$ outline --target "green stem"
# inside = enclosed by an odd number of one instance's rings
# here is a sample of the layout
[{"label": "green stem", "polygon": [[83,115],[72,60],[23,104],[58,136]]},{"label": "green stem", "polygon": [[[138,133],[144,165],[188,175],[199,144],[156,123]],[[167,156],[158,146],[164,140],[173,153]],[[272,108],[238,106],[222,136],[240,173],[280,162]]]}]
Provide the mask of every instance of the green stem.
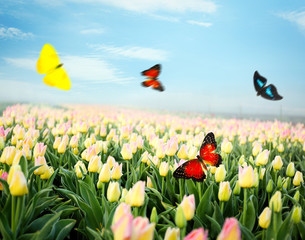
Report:
[{"label": "green stem", "polygon": [[198,191],[199,198],[199,202],[201,199],[201,195],[202,197],[201,192],[201,186],[200,182],[196,182]]},{"label": "green stem", "polygon": [[135,207],[134,210],[134,217],[136,218],[138,215],[138,207]]},{"label": "green stem", "polygon": [[163,176],[161,182],[162,180],[162,184],[161,193],[163,196],[164,188],[164,181],[165,183],[164,178]]},{"label": "green stem", "polygon": [[244,201],[243,212],[243,224],[245,227],[246,219],[247,204],[247,188],[244,188],[244,196],[243,203]]},{"label": "green stem", "polygon": [[60,154],[60,156],[59,167],[63,166],[62,165],[63,154]]},{"label": "green stem", "polygon": [[16,226],[15,224],[16,220],[15,222],[16,216],[15,217],[16,209],[16,200],[17,200],[15,196],[12,196],[12,200],[11,215],[11,229],[14,236],[14,240],[15,238]]},{"label": "green stem", "polygon": [[186,232],[186,227],[182,227],[184,228],[180,229],[181,231],[181,239],[184,239]]},{"label": "green stem", "polygon": [[180,201],[181,203],[183,198],[183,194],[182,187],[183,187],[182,184],[182,179],[177,180],[179,181],[179,187],[180,197]]},{"label": "green stem", "polygon": [[222,216],[223,214],[224,206],[224,202],[222,201],[220,201],[220,207]]}]

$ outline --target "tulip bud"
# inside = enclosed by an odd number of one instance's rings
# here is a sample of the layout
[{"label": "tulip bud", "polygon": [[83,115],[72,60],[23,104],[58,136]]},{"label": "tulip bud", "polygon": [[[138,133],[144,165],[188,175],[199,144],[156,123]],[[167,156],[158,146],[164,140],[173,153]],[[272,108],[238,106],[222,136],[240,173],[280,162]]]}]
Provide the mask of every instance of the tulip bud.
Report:
[{"label": "tulip bud", "polygon": [[175,222],[176,226],[180,228],[181,229],[186,226],[187,223],[185,218],[183,209],[181,205],[178,205],[175,217]]},{"label": "tulip bud", "polygon": [[149,188],[153,188],[153,185],[150,177],[148,175],[147,177],[147,181],[146,186]]},{"label": "tulip bud", "polygon": [[263,180],[265,174],[266,168],[261,168],[260,175],[259,179],[260,177],[260,180]]},{"label": "tulip bud", "polygon": [[279,176],[277,182],[277,188],[281,188],[282,186],[282,178],[283,177]]},{"label": "tulip bud", "polygon": [[256,158],[256,162],[255,162],[257,166],[259,166],[263,165],[263,166],[267,164],[269,156],[269,152],[268,150],[264,150],[264,151],[258,154]]},{"label": "tulip bud", "polygon": [[12,165],[10,168],[9,173],[8,171],[7,182],[9,185],[11,182],[15,171],[21,171],[21,169],[20,165]]},{"label": "tulip bud", "polygon": [[215,166],[209,166],[209,167],[211,174],[215,174],[216,173],[217,167]]},{"label": "tulip bud", "polygon": [[174,228],[168,227],[165,234],[164,240],[180,240],[180,229],[178,228]]},{"label": "tulip bud", "polygon": [[299,190],[297,190],[293,198],[298,202],[299,202],[300,195]]},{"label": "tulip bud", "polygon": [[255,177],[254,172],[252,166],[248,166],[243,168],[240,166],[239,167],[239,181],[240,187],[245,188],[249,188],[253,186],[255,182]]},{"label": "tulip bud", "polygon": [[280,153],[284,152],[284,147],[282,143],[280,145],[279,143],[278,150]]},{"label": "tulip bud", "polygon": [[121,151],[121,154],[124,160],[130,160],[132,157],[132,152],[131,148],[129,144],[124,144]]},{"label": "tulip bud", "polygon": [[113,168],[116,162],[114,157],[110,156],[108,156],[107,161],[108,164],[111,170]]},{"label": "tulip bud", "polygon": [[99,174],[99,181],[105,183],[110,181],[111,176],[111,172],[108,164],[106,164],[108,163],[104,164]]},{"label": "tulip bud", "polygon": [[225,222],[220,233],[217,238],[217,240],[227,240],[232,239],[237,240],[241,240],[241,233],[239,225],[238,220],[233,217],[229,218],[226,218]]},{"label": "tulip bud", "polygon": [[35,166],[43,165],[39,167],[40,168],[35,169],[34,174],[37,175],[41,175],[45,173],[45,172],[48,168],[45,157],[37,156],[39,157],[35,158]]},{"label": "tulip bud", "polygon": [[101,156],[97,156],[98,155],[91,157],[91,158],[88,165],[88,171],[91,172],[95,173],[100,171],[101,167],[102,167]]},{"label": "tulip bud", "polygon": [[[133,206],[138,207],[143,206],[145,198],[145,182],[143,181],[139,181],[131,188],[133,189],[129,190],[130,194],[129,198],[130,202],[130,206]],[[127,199],[127,196],[126,197]]]},{"label": "tulip bud", "polygon": [[160,144],[159,144],[158,148],[157,146],[156,156],[161,159],[165,157],[165,147],[162,143]]},{"label": "tulip bud", "polygon": [[178,158],[183,159],[187,159],[188,157],[187,150],[187,146],[184,144],[182,144],[177,154]]},{"label": "tulip bud", "polygon": [[168,162],[161,162],[159,169],[159,172],[162,177],[166,177],[167,174],[169,169]]},{"label": "tulip bud", "polygon": [[295,224],[297,224],[301,221],[302,217],[302,209],[299,205],[298,207],[294,206],[292,212],[292,219]]},{"label": "tulip bud", "polygon": [[13,174],[12,179],[9,185],[9,188],[12,196],[22,196],[28,193],[28,191],[27,182],[25,177],[22,171],[18,170],[15,170]]},{"label": "tulip bud", "polygon": [[151,210],[150,221],[152,223],[156,223],[157,225],[158,221],[158,216],[157,212],[156,207],[153,207],[152,212]]},{"label": "tulip bud", "polygon": [[107,190],[107,200],[110,202],[117,202],[119,200],[121,192],[120,191],[120,187],[118,182],[110,182]]},{"label": "tulip bud", "polygon": [[271,213],[272,213],[269,207],[266,207],[260,215],[259,218],[259,226],[262,228],[267,229],[269,227],[271,220]]},{"label": "tulip bud", "polygon": [[85,165],[82,161],[78,161],[75,166],[74,169],[75,167],[75,172],[78,178],[82,178],[83,177],[83,173],[86,174],[87,172],[86,166]]},{"label": "tulip bud", "polygon": [[269,204],[269,208],[274,210],[276,212],[280,212],[282,210],[282,206],[281,193],[282,192],[278,191],[271,197]]},{"label": "tulip bud", "polygon": [[45,145],[43,144],[45,143],[36,143],[34,149],[33,154],[35,158],[39,156],[44,156],[46,151],[47,146]]},{"label": "tulip bud", "polygon": [[221,151],[227,154],[231,153],[233,148],[233,146],[231,142],[230,141],[226,141],[225,143],[224,141],[222,145],[221,143]]},{"label": "tulip bud", "polygon": [[302,183],[304,182],[303,177],[303,176],[302,172],[298,171],[295,173],[295,175],[293,179],[293,184],[294,186],[298,186]]},{"label": "tulip bud", "polygon": [[219,192],[218,193],[218,197],[219,201],[221,201],[225,202],[229,200],[231,195],[232,191],[230,187],[230,183],[227,181],[225,182],[220,182]]},{"label": "tulip bud", "polygon": [[215,174],[215,178],[216,182],[222,182],[225,178],[226,176],[226,172],[225,167],[222,163],[216,170]]},{"label": "tulip bud", "polygon": [[177,138],[173,137],[171,137],[171,139],[167,141],[166,151],[166,155],[170,156],[174,156],[178,149],[178,142]]},{"label": "tulip bud", "polygon": [[54,172],[54,171],[53,167],[48,167],[44,174],[40,175],[40,178],[44,180],[46,180],[50,178]]},{"label": "tulip bud", "polygon": [[290,162],[287,167],[286,172],[286,176],[291,177],[293,177],[295,173],[295,167],[294,162]]},{"label": "tulip bud", "polygon": [[122,174],[122,163],[119,165],[116,161],[114,165],[114,166],[111,172],[111,178],[114,180],[119,180],[121,178]]},{"label": "tulip bud", "polygon": [[274,170],[278,170],[282,168],[283,164],[282,160],[280,156],[276,156],[274,160],[273,159],[272,163]]},{"label": "tulip bud", "polygon": [[61,137],[56,137],[53,144],[53,149],[58,149],[59,146],[61,142]]},{"label": "tulip bud", "polygon": [[12,165],[16,152],[16,148],[13,146],[7,146],[9,147],[5,147],[2,153],[0,160],[3,163],[5,163],[9,165]]},{"label": "tulip bud", "polygon": [[273,183],[272,179],[269,179],[266,189],[267,192],[270,193],[273,191]]},{"label": "tulip bud", "polygon": [[239,159],[239,164],[242,165],[243,165],[243,164],[245,161],[245,157],[246,156],[242,155],[241,156]]},{"label": "tulip bud", "polygon": [[185,218],[188,222],[190,220],[194,217],[195,211],[195,199],[193,194],[192,194],[188,196],[185,195],[183,198],[182,202],[180,204],[183,210]]},{"label": "tulip bud", "polygon": [[59,145],[57,151],[58,149],[58,153],[63,154],[66,150],[66,145],[65,141],[61,141],[61,143]]},{"label": "tulip bud", "polygon": [[239,195],[240,193],[240,189],[241,189],[239,184],[239,180],[237,180],[235,186],[233,190],[233,194],[235,195]]},{"label": "tulip bud", "polygon": [[253,148],[252,151],[252,155],[255,157],[261,152],[262,148],[260,144],[258,143],[256,143]]}]

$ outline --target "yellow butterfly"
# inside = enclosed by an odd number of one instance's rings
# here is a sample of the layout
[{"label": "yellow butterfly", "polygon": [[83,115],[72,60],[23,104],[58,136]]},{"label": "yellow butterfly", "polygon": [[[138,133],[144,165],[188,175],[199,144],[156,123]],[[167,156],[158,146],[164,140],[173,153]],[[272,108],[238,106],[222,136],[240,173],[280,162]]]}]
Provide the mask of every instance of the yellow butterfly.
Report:
[{"label": "yellow butterfly", "polygon": [[41,74],[46,74],[43,80],[44,83],[52,87],[56,87],[63,90],[69,90],[71,87],[71,83],[69,78],[66,72],[62,67],[63,65],[60,61],[55,49],[52,45],[47,43],[43,47],[40,53],[40,56],[37,62],[37,72]]}]

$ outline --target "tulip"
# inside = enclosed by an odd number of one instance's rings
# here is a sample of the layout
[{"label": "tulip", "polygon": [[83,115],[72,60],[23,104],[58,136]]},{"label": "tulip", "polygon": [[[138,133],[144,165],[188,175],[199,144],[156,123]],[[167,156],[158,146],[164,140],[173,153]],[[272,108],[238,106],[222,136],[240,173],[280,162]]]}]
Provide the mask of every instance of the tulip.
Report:
[{"label": "tulip", "polygon": [[77,148],[78,146],[78,136],[77,135],[73,135],[71,138],[69,145],[71,148]]},{"label": "tulip", "polygon": [[269,208],[274,210],[276,212],[280,212],[282,210],[282,206],[281,193],[280,191],[277,191],[271,198],[269,202]]},{"label": "tulip", "polygon": [[252,166],[248,166],[243,168],[240,166],[239,167],[239,183],[240,187],[245,188],[250,188],[254,185],[255,181],[255,177],[254,172]]},{"label": "tulip", "polygon": [[[130,189],[128,195],[129,193],[129,198],[128,200],[130,204],[130,206],[140,207],[141,206],[144,204],[145,196],[145,182],[143,181],[137,181],[134,186]],[[127,196],[126,197],[127,199]]]},{"label": "tulip", "polygon": [[193,146],[191,146],[188,151],[188,159],[191,159],[189,160],[194,159],[195,159],[197,155],[197,151],[198,153],[197,147]]},{"label": "tulip", "polygon": [[40,178],[44,180],[46,180],[50,178],[54,172],[54,171],[53,167],[48,167],[44,174],[40,175]]},{"label": "tulip", "polygon": [[0,138],[0,150],[3,150],[5,143],[4,144],[4,139],[1,135]]},{"label": "tulip", "polygon": [[229,200],[231,195],[232,191],[230,187],[230,183],[227,181],[225,182],[220,182],[219,192],[218,193],[218,197],[219,201],[221,201],[225,202]]},{"label": "tulip", "polygon": [[120,189],[119,183],[117,182],[110,182],[108,186],[107,193],[107,200],[110,202],[117,202],[119,200],[121,192]]},{"label": "tulip", "polygon": [[121,178],[122,174],[122,162],[120,165],[116,162],[115,162],[112,170],[111,171],[111,179],[115,180],[119,180]]},{"label": "tulip", "polygon": [[161,159],[165,157],[165,145],[162,143],[161,142],[157,148],[156,155],[156,156]]},{"label": "tulip", "polygon": [[246,156],[242,155],[241,156],[239,159],[239,164],[242,165],[243,165],[245,161],[245,157]]},{"label": "tulip", "polygon": [[187,150],[187,146],[184,144],[182,144],[177,154],[178,158],[183,159],[187,159],[188,157]]},{"label": "tulip", "polygon": [[88,165],[88,171],[94,173],[99,172],[102,166],[101,157],[102,156],[97,156],[98,155],[91,157],[91,158]]},{"label": "tulip", "polygon": [[9,147],[5,147],[3,151],[0,159],[1,163],[5,163],[9,165],[12,165],[16,152],[16,148],[13,146],[7,146]]},{"label": "tulip", "polygon": [[207,168],[209,168],[211,173],[214,174],[216,173],[217,167],[215,166],[210,166]]},{"label": "tulip", "polygon": [[239,184],[239,180],[237,180],[235,186],[233,190],[233,194],[235,195],[239,195],[240,193],[240,189],[241,189]]},{"label": "tulip", "polygon": [[[95,146],[91,146],[87,148],[87,151],[86,150],[82,153],[84,153],[84,157],[86,158],[83,160],[87,160],[88,162],[92,159],[91,158],[97,155],[96,147]],[[86,153],[85,153],[84,152],[86,151]]]},{"label": "tulip", "polygon": [[252,151],[252,155],[255,157],[261,152],[262,148],[260,144],[258,143],[256,143],[253,148]]},{"label": "tulip", "polygon": [[[0,170],[1,175],[0,178],[6,181],[7,181],[8,177],[8,173],[6,172],[2,172],[4,171]],[[3,186],[1,182],[0,183],[0,191],[4,190],[3,189]]]},{"label": "tulip", "polygon": [[35,158],[35,166],[43,165],[41,166],[36,169],[35,168],[34,174],[37,175],[41,175],[45,173],[45,172],[48,168],[45,157],[37,156],[39,157]]},{"label": "tulip", "polygon": [[290,162],[287,167],[286,172],[286,176],[291,177],[293,177],[295,173],[295,167],[294,162]]},{"label": "tulip", "polygon": [[185,218],[188,222],[190,220],[194,217],[195,209],[195,201],[194,194],[192,194],[188,196],[185,195],[183,198],[182,202],[180,204],[181,208],[182,207]]},{"label": "tulip", "polygon": [[122,215],[118,221],[111,226],[114,236],[114,240],[126,240],[131,238],[132,234],[132,223],[133,217],[131,213],[127,213],[129,214]]},{"label": "tulip", "polygon": [[259,178],[261,179],[259,180],[263,180],[266,170],[266,168],[261,168],[260,174]]},{"label": "tulip", "polygon": [[21,169],[20,165],[12,165],[10,168],[9,172],[8,173],[7,180],[8,184],[10,184],[13,178],[14,172],[17,171],[21,171]]},{"label": "tulip", "polygon": [[255,162],[257,166],[259,166],[263,165],[263,166],[267,164],[269,156],[269,152],[268,150],[264,150],[264,151],[258,154],[256,158],[256,161]]},{"label": "tulip", "polygon": [[111,176],[111,172],[108,164],[106,164],[108,163],[104,164],[99,174],[99,181],[105,183],[110,181]]},{"label": "tulip", "polygon": [[272,165],[274,170],[278,170],[282,168],[283,164],[282,160],[280,156],[276,156],[274,160],[272,161]]},{"label": "tulip", "polygon": [[59,145],[57,151],[58,149],[58,153],[62,154],[65,153],[66,149],[67,146],[65,141],[61,141]]},{"label": "tulip", "polygon": [[108,156],[107,161],[108,164],[111,170],[113,168],[116,162],[114,157],[110,156]]},{"label": "tulip", "polygon": [[300,193],[299,190],[297,190],[293,198],[298,202],[299,202]]},{"label": "tulip", "polygon": [[152,212],[151,210],[150,222],[156,223],[157,225],[158,221],[158,216],[157,212],[156,207],[153,207]]},{"label": "tulip", "polygon": [[125,143],[125,145],[124,143],[121,151],[121,154],[124,160],[129,160],[131,159],[133,155],[132,156],[132,151],[130,145]]},{"label": "tulip", "polygon": [[74,167],[75,168],[75,172],[78,178],[82,178],[83,177],[83,173],[86,174],[87,172],[86,166],[85,165],[82,161],[78,161]]},{"label": "tulip", "polygon": [[164,240],[180,240],[180,229],[178,228],[174,228],[168,227],[165,234]]},{"label": "tulip", "polygon": [[294,206],[292,212],[292,219],[295,224],[297,224],[301,221],[302,217],[302,210],[301,206]]},{"label": "tulip", "polygon": [[159,169],[159,172],[161,176],[166,177],[166,176],[168,173],[169,167],[168,162],[161,162]]},{"label": "tulip", "polygon": [[13,165],[19,164],[19,162],[22,155],[23,157],[23,151],[19,150],[16,150],[16,152],[15,156],[13,160],[13,164],[12,162]]},{"label": "tulip", "polygon": [[269,227],[271,220],[271,213],[272,213],[269,207],[265,207],[265,208],[261,214],[260,213],[259,220],[259,226],[262,228],[267,229]]},{"label": "tulip", "polygon": [[208,238],[208,230],[205,231],[204,228],[200,227],[202,228],[195,229],[188,234],[183,240],[207,240]]},{"label": "tulip", "polygon": [[23,144],[23,150],[22,148],[23,154],[26,158],[28,160],[30,160],[32,157],[32,153],[30,149],[29,145],[25,144]]},{"label": "tulip", "polygon": [[225,222],[221,231],[217,238],[217,240],[237,240],[241,240],[241,233],[239,225],[237,220],[233,217],[231,218],[226,218]]},{"label": "tulip", "polygon": [[181,229],[185,227],[187,223],[186,220],[184,213],[184,211],[181,205],[178,205],[176,212],[175,218],[175,222],[176,226],[180,228]]},{"label": "tulip", "polygon": [[280,153],[284,152],[284,147],[282,143],[280,145],[279,143],[278,150]]},{"label": "tulip", "polygon": [[267,192],[270,193],[273,191],[273,183],[272,179],[269,179],[266,189]]},{"label": "tulip", "polygon": [[132,239],[143,240],[152,240],[154,235],[155,223],[149,223],[149,220],[146,218],[139,216],[135,218],[132,223]]},{"label": "tulip", "polygon": [[45,155],[46,150],[47,146],[45,145],[43,144],[45,143],[36,143],[34,149],[33,154],[35,158],[39,156],[41,156],[41,157]]},{"label": "tulip", "polygon": [[147,177],[147,181],[146,186],[149,188],[153,188],[153,185],[150,177],[148,175]]},{"label": "tulip", "polygon": [[227,140],[228,141],[224,141],[221,145],[221,151],[227,154],[228,154],[232,152],[233,146],[231,142]]},{"label": "tulip", "polygon": [[18,170],[14,171],[11,182],[9,183],[9,187],[11,195],[14,196],[22,196],[28,193],[28,191],[27,182],[25,177],[22,171]]},{"label": "tulip", "polygon": [[295,174],[294,178],[293,179],[293,185],[296,186],[300,186],[300,184],[304,182],[303,177],[303,173],[299,171],[298,170]]},{"label": "tulip", "polygon": [[216,182],[220,182],[224,181],[224,180],[226,176],[226,172],[225,167],[222,163],[216,170],[215,174],[215,178]]},{"label": "tulip", "polygon": [[113,221],[112,223],[113,225],[117,223],[120,219],[121,217],[126,215],[131,214],[131,212],[130,205],[127,204],[123,202],[119,204],[116,209],[113,217]]},{"label": "tulip", "polygon": [[58,149],[59,146],[61,142],[61,137],[56,137],[53,144],[53,149]]},{"label": "tulip", "polygon": [[170,156],[174,156],[178,149],[178,139],[174,137],[171,137],[171,139],[167,141],[166,151],[166,155]]},{"label": "tulip", "polygon": [[147,151],[145,151],[141,156],[140,160],[142,161],[140,162],[147,163],[148,161],[148,155],[149,155]]}]

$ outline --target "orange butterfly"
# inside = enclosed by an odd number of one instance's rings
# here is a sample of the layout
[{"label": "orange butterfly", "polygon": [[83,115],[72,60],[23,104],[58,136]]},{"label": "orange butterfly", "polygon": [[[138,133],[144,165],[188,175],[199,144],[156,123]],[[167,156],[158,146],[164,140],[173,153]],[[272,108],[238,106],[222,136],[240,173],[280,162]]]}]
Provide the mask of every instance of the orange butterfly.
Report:
[{"label": "orange butterfly", "polygon": [[222,163],[222,159],[220,154],[214,153],[212,152],[217,148],[217,144],[215,140],[214,134],[210,131],[205,137],[201,146],[200,151],[200,155],[197,156],[197,159],[190,160],[186,162],[180,166],[174,171],[173,176],[176,178],[192,179],[199,182],[204,180],[206,176],[205,171],[203,170],[207,170],[205,163],[205,162],[209,164],[217,167]]},{"label": "orange butterfly", "polygon": [[164,91],[164,88],[160,81],[159,82],[157,77],[159,76],[161,69],[161,65],[159,64],[157,64],[152,67],[146,70],[141,72],[142,75],[147,77],[149,79],[143,82],[142,81],[142,86],[147,87],[153,86],[152,87],[153,89],[161,91]]}]

